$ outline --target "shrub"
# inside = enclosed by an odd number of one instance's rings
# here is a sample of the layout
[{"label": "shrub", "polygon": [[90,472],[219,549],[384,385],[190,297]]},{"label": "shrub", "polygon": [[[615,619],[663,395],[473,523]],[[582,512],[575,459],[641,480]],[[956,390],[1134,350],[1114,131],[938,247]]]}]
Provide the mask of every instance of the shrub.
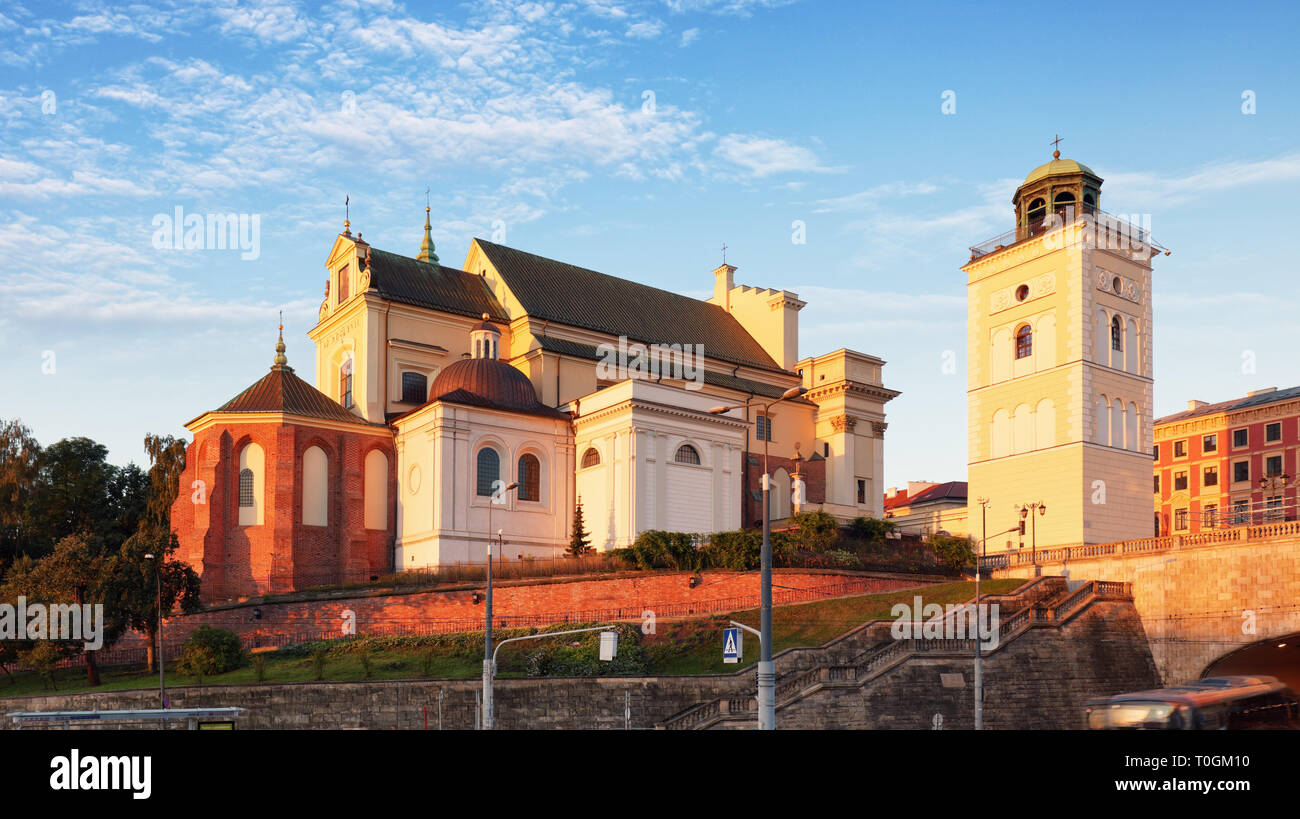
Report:
[{"label": "shrub", "polygon": [[741,530],[714,533],[704,549],[707,562],[714,567],[739,571],[746,571],[756,569],[760,567],[762,537],[760,531]]},{"label": "shrub", "polygon": [[266,682],[266,658],[264,654],[258,654],[253,657],[253,662],[256,680],[259,684]]},{"label": "shrub", "polygon": [[185,642],[178,668],[181,672],[201,677],[224,673],[240,666],[244,660],[244,653],[238,637],[233,632],[204,625],[192,633]]},{"label": "shrub", "polygon": [[699,546],[700,536],[689,533],[648,530],[640,534],[631,546],[619,551],[620,555],[642,570],[648,570],[656,568],[668,568],[686,571],[697,572],[703,568],[703,559],[704,555]]},{"label": "shrub", "polygon": [[367,679],[371,679],[373,675],[372,661],[369,653],[363,651],[360,655],[360,661],[363,669],[364,677]]},{"label": "shrub", "polygon": [[817,510],[795,513],[791,519],[797,529],[793,538],[797,547],[816,552],[823,552],[828,550],[834,542],[838,533],[838,524],[835,518],[827,512]]},{"label": "shrub", "polygon": [[975,562],[975,551],[973,542],[968,538],[937,535],[931,537],[931,544],[935,551],[948,567],[958,569],[974,566]]},{"label": "shrub", "polygon": [[320,681],[324,680],[327,651],[327,648],[318,648],[312,655],[314,680]]},{"label": "shrub", "polygon": [[855,518],[847,527],[854,537],[865,541],[874,542],[884,541],[886,535],[895,532],[896,524],[892,521],[882,520],[863,516]]}]

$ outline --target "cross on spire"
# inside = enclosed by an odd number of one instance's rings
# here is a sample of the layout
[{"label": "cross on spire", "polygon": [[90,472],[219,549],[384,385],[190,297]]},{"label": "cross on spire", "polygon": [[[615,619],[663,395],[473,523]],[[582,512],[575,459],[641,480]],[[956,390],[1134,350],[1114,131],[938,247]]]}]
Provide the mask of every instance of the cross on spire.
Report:
[{"label": "cross on spire", "polygon": [[1059,143],[1063,140],[1057,133],[1056,138],[1050,143],[1054,145],[1054,158],[1059,159],[1060,155],[1059,148]]},{"label": "cross on spire", "polygon": [[345,221],[344,225],[345,227],[344,236],[350,236],[350,196],[345,194]]},{"label": "cross on spire", "polygon": [[721,247],[722,258],[722,262],[725,266],[726,262],[726,255],[727,246],[724,241]]}]

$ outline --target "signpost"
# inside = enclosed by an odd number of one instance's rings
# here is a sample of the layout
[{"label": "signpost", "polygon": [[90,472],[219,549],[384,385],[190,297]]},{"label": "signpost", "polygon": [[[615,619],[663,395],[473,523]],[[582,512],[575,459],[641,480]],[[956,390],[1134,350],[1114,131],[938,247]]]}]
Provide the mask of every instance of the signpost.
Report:
[{"label": "signpost", "polygon": [[743,655],[743,633],[740,628],[724,628],[723,662],[733,664],[741,662]]}]

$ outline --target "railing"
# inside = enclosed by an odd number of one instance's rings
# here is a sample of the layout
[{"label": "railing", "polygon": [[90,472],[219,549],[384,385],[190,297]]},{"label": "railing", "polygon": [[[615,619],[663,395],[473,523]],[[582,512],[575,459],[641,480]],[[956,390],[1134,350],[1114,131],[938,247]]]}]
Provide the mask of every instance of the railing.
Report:
[{"label": "railing", "polygon": [[1034,238],[1048,234],[1055,230],[1071,227],[1082,221],[1084,229],[1092,233],[1083,240],[1100,247],[1114,249],[1140,249],[1153,248],[1161,251],[1166,250],[1152,239],[1149,232],[1121,217],[1101,211],[1086,203],[1072,203],[1058,207],[1050,213],[1045,212],[1036,219],[971,247],[971,261]]}]

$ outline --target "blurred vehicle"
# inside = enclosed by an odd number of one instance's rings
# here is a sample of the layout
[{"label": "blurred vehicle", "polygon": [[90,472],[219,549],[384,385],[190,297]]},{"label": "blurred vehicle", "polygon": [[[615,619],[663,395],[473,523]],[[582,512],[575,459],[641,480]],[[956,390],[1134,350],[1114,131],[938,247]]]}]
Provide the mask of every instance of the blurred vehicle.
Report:
[{"label": "blurred vehicle", "polygon": [[1085,704],[1086,727],[1093,730],[1121,729],[1138,730],[1300,730],[1300,701],[1294,692],[1275,677],[1236,675],[1201,679],[1178,686],[1090,699]]}]

